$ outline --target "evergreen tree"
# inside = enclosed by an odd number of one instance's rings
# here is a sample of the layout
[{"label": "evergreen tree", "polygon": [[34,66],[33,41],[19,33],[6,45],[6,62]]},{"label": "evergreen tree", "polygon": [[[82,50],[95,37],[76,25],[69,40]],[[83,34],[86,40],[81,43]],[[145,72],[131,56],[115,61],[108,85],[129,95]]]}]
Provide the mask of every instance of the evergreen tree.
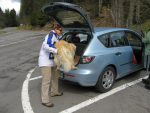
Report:
[{"label": "evergreen tree", "polygon": [[41,9],[43,6],[44,5],[48,3],[50,1],[48,0],[38,0],[38,2],[36,1],[33,2],[33,9],[30,16],[30,24],[33,26],[40,26],[41,27],[45,25],[46,21],[48,21],[48,16],[43,14],[41,11]]},{"label": "evergreen tree", "polygon": [[[33,1],[35,0],[21,0],[21,4],[20,13],[20,19],[21,23],[25,24],[29,24],[30,22],[30,17],[33,10]],[[37,0],[36,2],[38,2]]]},{"label": "evergreen tree", "polygon": [[45,25],[50,19],[49,17],[41,12],[41,8],[46,4],[50,3],[51,2],[71,2],[74,0],[35,0],[37,1],[33,0],[21,0],[21,8],[20,13],[21,23],[25,24],[29,24],[33,26],[41,26],[41,27]]},{"label": "evergreen tree", "polygon": [[[132,25],[132,22],[134,25],[134,20],[138,18],[139,20],[139,17],[142,21],[146,21],[149,17],[150,19],[150,15],[148,15],[150,11],[150,1],[148,0],[138,0],[136,1],[140,1],[135,4],[133,1],[129,0],[21,0],[21,9],[20,11],[21,23],[26,24],[30,24],[33,26],[44,26],[48,20],[49,21],[50,21],[49,17],[41,13],[41,8],[46,4],[52,2],[68,2],[77,4],[87,11],[90,16],[92,19],[99,18],[97,17],[101,18],[101,13],[104,13],[99,9],[103,9],[105,6],[105,9],[108,9],[110,13],[110,20],[113,20],[116,26],[123,26],[128,23]],[[104,16],[103,18],[105,18]],[[108,18],[107,16],[106,18]]]},{"label": "evergreen tree", "polygon": [[16,12],[13,8],[10,12],[9,16],[10,18],[10,26],[13,27],[17,26],[17,19]]},{"label": "evergreen tree", "polygon": [[5,25],[8,27],[10,27],[10,14],[9,16],[10,12],[9,9],[6,9],[4,14],[5,20]]},{"label": "evergreen tree", "polygon": [[141,21],[143,22],[147,20],[148,19],[150,19],[150,1],[148,0],[142,0],[142,4],[141,2],[142,6],[141,4],[141,9],[140,16],[141,14],[140,18],[141,16]]},{"label": "evergreen tree", "polygon": [[4,14],[1,8],[0,9],[0,28],[4,28],[5,26],[4,18]]},{"label": "evergreen tree", "polygon": [[6,27],[14,27],[18,25],[16,13],[16,12],[13,8],[12,10],[6,9],[4,15],[4,22]]}]

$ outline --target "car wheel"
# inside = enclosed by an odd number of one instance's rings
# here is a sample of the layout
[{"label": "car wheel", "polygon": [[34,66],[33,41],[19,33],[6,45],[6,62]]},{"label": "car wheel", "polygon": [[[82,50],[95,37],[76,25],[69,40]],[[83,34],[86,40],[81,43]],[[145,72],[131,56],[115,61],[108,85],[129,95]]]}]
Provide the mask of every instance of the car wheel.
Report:
[{"label": "car wheel", "polygon": [[100,76],[96,85],[96,89],[100,92],[103,92],[101,93],[109,91],[113,86],[116,73],[115,72],[114,68],[109,66],[110,67],[106,67],[102,72],[100,75]]}]

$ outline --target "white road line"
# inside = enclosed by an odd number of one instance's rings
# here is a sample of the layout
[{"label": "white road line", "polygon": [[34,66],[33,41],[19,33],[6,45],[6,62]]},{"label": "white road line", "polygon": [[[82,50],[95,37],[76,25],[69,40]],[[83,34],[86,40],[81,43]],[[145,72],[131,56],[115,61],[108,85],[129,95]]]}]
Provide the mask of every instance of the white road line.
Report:
[{"label": "white road line", "polygon": [[24,40],[19,41],[8,44],[4,45],[0,45],[0,47],[3,47],[16,44],[19,43],[20,43],[34,39],[39,38],[38,35],[37,37],[31,38]]},{"label": "white road line", "polygon": [[[60,113],[72,113],[87,106],[103,99],[114,94],[127,88],[140,82],[142,82],[140,81],[144,78],[146,78],[149,76],[144,76],[146,77],[140,78],[137,80],[127,83],[115,88],[110,91],[99,95],[93,98],[87,100],[78,104],[67,109],[63,111],[59,112]],[[36,66],[34,69],[30,70],[26,78],[26,79],[23,84],[22,91],[22,104],[24,112],[25,113],[34,113],[32,108],[30,102],[28,91],[28,87],[29,81],[35,80],[43,77],[41,76],[35,77],[30,79],[31,76],[33,72],[36,68]]]},{"label": "white road line", "polygon": [[22,87],[21,100],[22,98],[22,105],[24,113],[34,113],[32,108],[30,104],[30,101],[28,91],[29,80],[33,72],[36,68],[36,66],[33,70],[32,68],[27,75]]},{"label": "white road line", "polygon": [[89,105],[103,99],[118,92],[127,88],[140,82],[142,82],[140,81],[144,78],[147,78],[148,76],[141,78],[132,82],[128,83],[125,84],[113,89],[110,91],[106,93],[101,94],[95,97],[85,101],[81,103],[69,108],[65,110],[60,112],[61,113],[72,113],[76,111]]},{"label": "white road line", "polygon": [[36,77],[29,79],[30,81],[35,80],[43,77],[41,76],[37,76],[39,77]]}]

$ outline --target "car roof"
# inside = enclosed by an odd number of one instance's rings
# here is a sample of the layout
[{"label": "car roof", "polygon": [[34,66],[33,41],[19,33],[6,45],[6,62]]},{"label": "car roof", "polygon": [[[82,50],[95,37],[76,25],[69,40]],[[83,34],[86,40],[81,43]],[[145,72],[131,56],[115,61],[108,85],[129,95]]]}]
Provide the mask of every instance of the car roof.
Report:
[{"label": "car roof", "polygon": [[110,27],[94,27],[95,34],[98,35],[102,35],[103,34],[112,32],[125,30],[130,31],[135,33],[142,38],[142,37],[138,32],[128,28],[124,28]]},{"label": "car roof", "polygon": [[131,30],[126,28],[122,28],[108,27],[95,27],[94,30],[96,33],[101,32],[110,32],[124,30]]}]

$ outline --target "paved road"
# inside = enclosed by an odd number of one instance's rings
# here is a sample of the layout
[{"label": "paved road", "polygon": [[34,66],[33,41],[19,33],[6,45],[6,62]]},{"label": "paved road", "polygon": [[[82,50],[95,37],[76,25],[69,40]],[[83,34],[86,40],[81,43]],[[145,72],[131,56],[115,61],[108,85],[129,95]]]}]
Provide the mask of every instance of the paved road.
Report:
[{"label": "paved road", "polygon": [[28,73],[29,70],[37,65],[37,58],[40,47],[42,41],[42,37],[46,34],[44,33],[33,31],[19,31],[14,29],[16,28],[9,28],[2,31],[0,35],[0,113],[23,113],[21,101],[21,95],[22,85],[27,73]]},{"label": "paved road", "polygon": [[[0,113],[23,113],[25,112],[22,106],[22,86],[24,82],[29,71],[30,70],[37,66],[37,60],[40,47],[44,36],[47,32],[31,31],[20,31],[13,28],[9,28],[0,33]],[[90,105],[78,110],[75,110],[75,113],[150,113],[150,91],[144,88],[144,85],[140,82],[138,83],[107,97],[99,100],[94,103],[90,104]],[[51,99],[55,105],[53,108],[47,108],[41,105],[40,98],[40,92],[41,77],[40,76],[39,69],[37,67],[31,75],[31,78],[35,78],[34,80],[30,79],[27,87],[29,92],[28,95],[30,100],[29,102],[33,111],[27,113],[58,113],[87,100],[88,100],[97,96],[101,97],[103,95],[97,92],[93,87],[88,88],[79,86],[66,81],[61,80],[60,84],[64,93],[64,95],[60,97],[51,97]],[[115,84],[114,88],[117,88],[126,83],[131,82],[145,76],[145,71],[140,71],[117,81]],[[40,77],[40,78],[36,78],[37,77]]]}]

